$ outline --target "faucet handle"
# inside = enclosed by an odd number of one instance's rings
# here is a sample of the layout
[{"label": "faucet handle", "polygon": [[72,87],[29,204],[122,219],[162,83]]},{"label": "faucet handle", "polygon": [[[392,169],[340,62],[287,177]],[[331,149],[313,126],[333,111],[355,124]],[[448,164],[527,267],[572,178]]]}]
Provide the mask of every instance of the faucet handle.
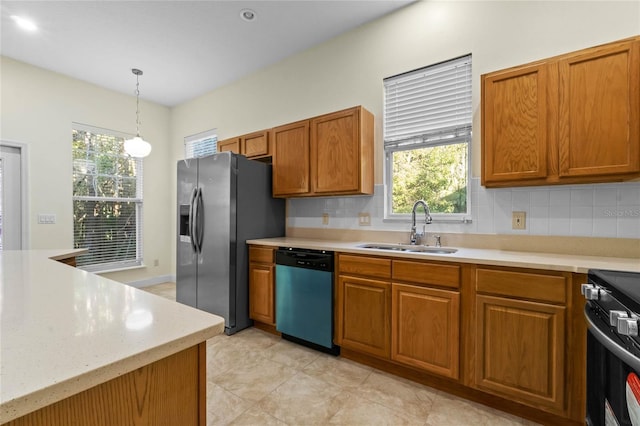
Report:
[{"label": "faucet handle", "polygon": [[441,247],[441,236],[439,235],[434,235],[435,241],[435,247]]}]

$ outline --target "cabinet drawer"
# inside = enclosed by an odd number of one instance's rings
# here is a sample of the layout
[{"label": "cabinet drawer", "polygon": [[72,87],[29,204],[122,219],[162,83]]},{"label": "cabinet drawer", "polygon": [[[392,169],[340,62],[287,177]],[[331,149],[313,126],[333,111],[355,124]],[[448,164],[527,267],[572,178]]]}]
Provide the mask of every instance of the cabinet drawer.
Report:
[{"label": "cabinet drawer", "polygon": [[339,272],[385,278],[390,278],[391,274],[391,260],[387,259],[364,257],[361,256],[339,255]]},{"label": "cabinet drawer", "polygon": [[415,283],[434,285],[455,288],[459,288],[460,284],[460,267],[455,265],[449,265],[393,260],[393,271],[392,276],[393,280],[408,281]]},{"label": "cabinet drawer", "polygon": [[265,263],[274,263],[274,248],[269,248],[249,246],[249,258],[250,262]]},{"label": "cabinet drawer", "polygon": [[519,298],[543,301],[554,303],[566,303],[567,298],[566,293],[566,286],[567,278],[564,276],[545,275],[532,273],[484,269],[477,269],[476,274],[476,292],[493,294]]}]

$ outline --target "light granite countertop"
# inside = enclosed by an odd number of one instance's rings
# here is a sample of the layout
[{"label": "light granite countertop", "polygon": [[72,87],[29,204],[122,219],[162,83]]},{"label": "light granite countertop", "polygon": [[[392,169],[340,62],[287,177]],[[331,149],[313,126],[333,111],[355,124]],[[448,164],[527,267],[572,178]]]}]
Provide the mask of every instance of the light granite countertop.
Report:
[{"label": "light granite countertop", "polygon": [[484,249],[456,247],[457,252],[449,254],[404,252],[388,250],[363,248],[358,246],[370,243],[376,243],[371,241],[354,241],[350,242],[300,238],[283,237],[262,239],[247,240],[247,244],[251,244],[278,247],[278,246],[324,250],[378,256],[387,256],[416,259],[481,264],[487,265],[516,267],[582,273],[587,273],[589,269],[603,269],[634,272],[640,272],[640,259],[636,258],[603,257],[548,253]]},{"label": "light granite countertop", "polygon": [[0,423],[4,423],[198,344],[224,331],[224,318],[180,304],[114,281],[83,271],[53,260],[68,257],[72,250],[32,250],[28,251],[0,251]]}]

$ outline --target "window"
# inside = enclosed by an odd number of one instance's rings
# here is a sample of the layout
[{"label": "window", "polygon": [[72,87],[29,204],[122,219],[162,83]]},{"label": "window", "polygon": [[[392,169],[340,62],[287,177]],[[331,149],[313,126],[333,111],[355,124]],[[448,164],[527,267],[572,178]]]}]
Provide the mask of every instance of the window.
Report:
[{"label": "window", "polygon": [[188,136],[184,138],[185,154],[185,159],[200,157],[217,153],[217,132],[216,128],[211,130],[205,131],[194,135]]},{"label": "window", "polygon": [[411,211],[415,201],[425,199],[435,220],[442,219],[466,218],[469,208],[468,184],[472,113],[471,66],[471,55],[459,58],[384,79],[385,102],[384,109],[384,136],[386,203],[385,210],[387,218],[405,218]]},{"label": "window", "polygon": [[117,132],[74,123],[72,132],[73,188],[72,198],[73,202],[74,248],[87,248],[89,253],[77,257],[77,266],[90,271],[104,271],[142,265],[142,240],[143,180],[142,159],[129,157],[124,151],[124,140],[132,136]]}]

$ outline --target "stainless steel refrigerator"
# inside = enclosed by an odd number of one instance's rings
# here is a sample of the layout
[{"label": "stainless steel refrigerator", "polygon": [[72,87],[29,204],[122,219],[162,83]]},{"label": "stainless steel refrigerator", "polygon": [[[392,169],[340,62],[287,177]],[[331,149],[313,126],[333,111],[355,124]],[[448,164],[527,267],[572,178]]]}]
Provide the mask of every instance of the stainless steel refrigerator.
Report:
[{"label": "stainless steel refrigerator", "polygon": [[177,264],[176,269],[177,301],[223,317],[225,321],[225,333],[230,335],[251,325],[249,317],[248,284],[248,248],[245,240],[252,239],[285,236],[285,200],[272,198],[272,183],[271,165],[247,159],[243,156],[226,152],[196,159],[180,160],[177,165]]}]

